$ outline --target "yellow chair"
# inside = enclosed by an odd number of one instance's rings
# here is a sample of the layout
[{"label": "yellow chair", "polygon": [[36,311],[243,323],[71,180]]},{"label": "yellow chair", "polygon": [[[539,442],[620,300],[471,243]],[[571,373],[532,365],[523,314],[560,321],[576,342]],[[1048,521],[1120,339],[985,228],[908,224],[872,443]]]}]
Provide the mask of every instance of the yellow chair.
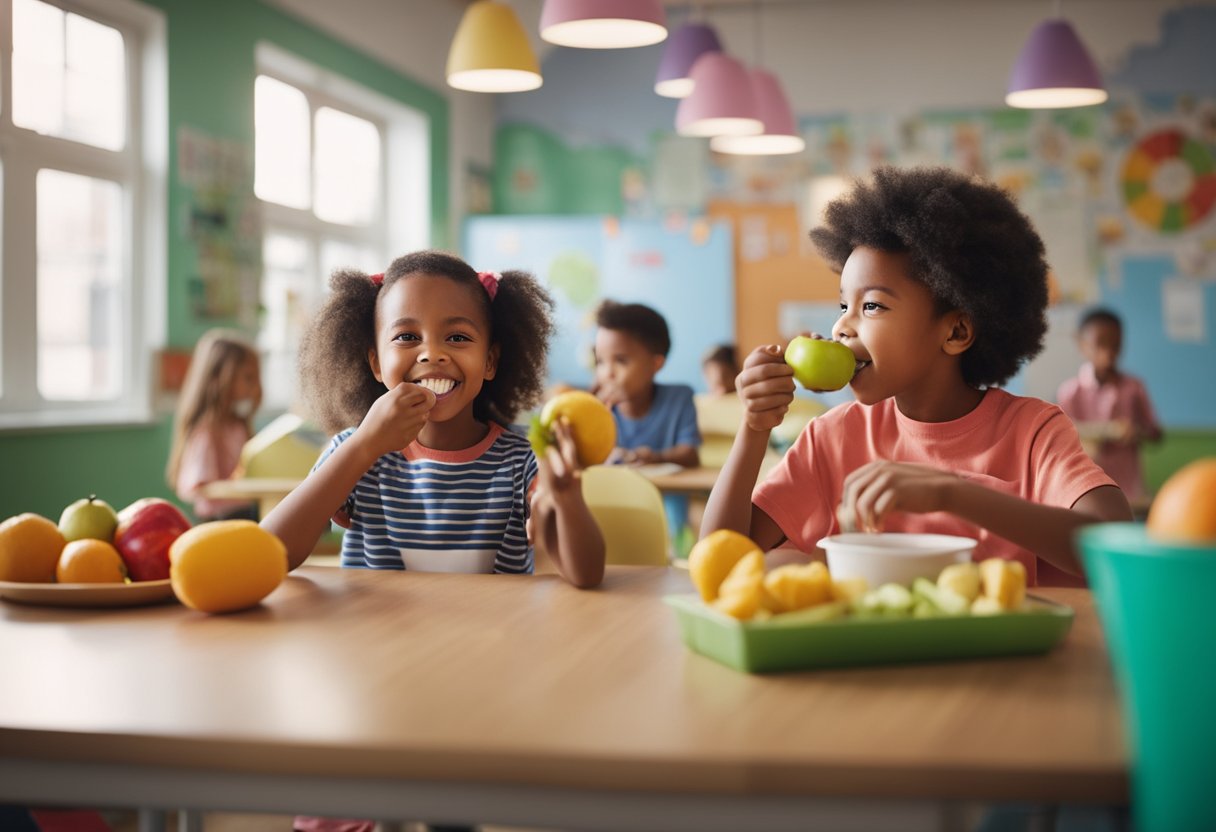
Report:
[{"label": "yellow chair", "polygon": [[668,538],[666,517],[662,497],[657,487],[638,472],[624,466],[591,466],[582,473],[582,486],[584,498],[605,539],[607,564],[668,566]]}]

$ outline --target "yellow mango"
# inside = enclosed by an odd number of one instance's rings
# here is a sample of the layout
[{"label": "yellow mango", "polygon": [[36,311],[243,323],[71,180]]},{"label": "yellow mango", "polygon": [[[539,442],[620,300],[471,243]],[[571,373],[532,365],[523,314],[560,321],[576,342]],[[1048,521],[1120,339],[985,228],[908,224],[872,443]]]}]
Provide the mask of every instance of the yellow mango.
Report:
[{"label": "yellow mango", "polygon": [[690,576],[703,600],[708,603],[718,598],[720,586],[743,557],[753,552],[760,553],[759,547],[745,535],[730,530],[720,529],[706,536],[695,545],[690,552],[688,562]]},{"label": "yellow mango", "polygon": [[773,612],[788,612],[808,608],[831,600],[831,577],[825,565],[818,562],[803,565],[791,564],[779,567],[768,573],[764,578],[764,588],[769,596],[775,601],[777,608]]},{"label": "yellow mango", "polygon": [[742,557],[722,582],[718,590],[718,596],[712,605],[717,610],[738,619],[751,619],[762,609],[762,600],[764,588],[764,557],[758,548]]}]

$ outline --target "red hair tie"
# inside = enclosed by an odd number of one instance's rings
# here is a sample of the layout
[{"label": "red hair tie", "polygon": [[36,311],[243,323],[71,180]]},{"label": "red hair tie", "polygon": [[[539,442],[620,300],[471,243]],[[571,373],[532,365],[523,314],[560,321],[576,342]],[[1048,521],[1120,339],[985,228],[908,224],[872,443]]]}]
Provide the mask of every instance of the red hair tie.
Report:
[{"label": "red hair tie", "polygon": [[478,276],[479,280],[485,289],[491,301],[495,299],[501,277],[498,273],[492,272],[478,272]]},{"label": "red hair tie", "polygon": [[372,283],[377,286],[382,286],[384,279],[384,273],[377,273],[369,276]]}]

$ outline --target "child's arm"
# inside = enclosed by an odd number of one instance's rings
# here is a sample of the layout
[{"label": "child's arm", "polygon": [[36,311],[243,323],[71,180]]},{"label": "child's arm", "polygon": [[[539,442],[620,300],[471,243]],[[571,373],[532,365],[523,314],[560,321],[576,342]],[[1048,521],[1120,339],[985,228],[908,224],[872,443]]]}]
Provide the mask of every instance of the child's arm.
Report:
[{"label": "child's arm", "polygon": [[1081,563],[1073,542],[1075,531],[1094,522],[1131,521],[1132,513],[1123,492],[1114,486],[1100,486],[1086,493],[1069,509],[1039,504],[996,491],[943,470],[917,464],[876,461],[861,467],[846,478],[842,502],[838,512],[842,526],[854,520],[858,527],[873,530],[881,528],[882,518],[890,511],[921,513],[946,511],[971,522],[1032,552],[1071,574],[1083,574]]},{"label": "child's arm", "polygon": [[544,457],[537,457],[540,480],[532,503],[537,531],[536,544],[551,561],[563,578],[579,589],[594,588],[602,582],[605,566],[605,543],[601,532],[583,497],[581,480],[578,474],[577,453],[569,427],[560,421],[554,428],[558,446],[548,448]]},{"label": "child's arm", "polygon": [[739,395],[745,406],[745,418],[739,428],[727,460],[710,494],[702,520],[701,537],[719,529],[730,529],[748,536],[764,550],[772,549],[786,538],[780,527],[764,512],[752,505],[751,498],[772,429],[780,424],[793,399],[794,390],[793,371],[784,361],[781,346],[769,345],[752,350],[737,381]]},{"label": "child's arm", "polygon": [[261,526],[281,538],[287,549],[289,570],[298,567],[310,554],[321,536],[329,527],[331,518],[345,502],[359,480],[382,455],[408,446],[417,437],[436,398],[431,391],[413,384],[402,383],[378,398],[357,430],[261,521]]}]

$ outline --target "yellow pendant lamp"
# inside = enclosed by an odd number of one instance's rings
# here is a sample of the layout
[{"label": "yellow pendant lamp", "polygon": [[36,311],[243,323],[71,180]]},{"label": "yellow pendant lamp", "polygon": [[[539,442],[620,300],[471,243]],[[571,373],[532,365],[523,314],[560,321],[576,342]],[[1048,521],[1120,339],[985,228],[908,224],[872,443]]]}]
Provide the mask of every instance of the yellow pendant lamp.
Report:
[{"label": "yellow pendant lamp", "polygon": [[466,9],[451,45],[447,65],[447,80],[450,87],[468,91],[494,93],[516,92],[536,89],[543,85],[538,63],[524,30],[512,8],[497,0],[477,0]]}]

